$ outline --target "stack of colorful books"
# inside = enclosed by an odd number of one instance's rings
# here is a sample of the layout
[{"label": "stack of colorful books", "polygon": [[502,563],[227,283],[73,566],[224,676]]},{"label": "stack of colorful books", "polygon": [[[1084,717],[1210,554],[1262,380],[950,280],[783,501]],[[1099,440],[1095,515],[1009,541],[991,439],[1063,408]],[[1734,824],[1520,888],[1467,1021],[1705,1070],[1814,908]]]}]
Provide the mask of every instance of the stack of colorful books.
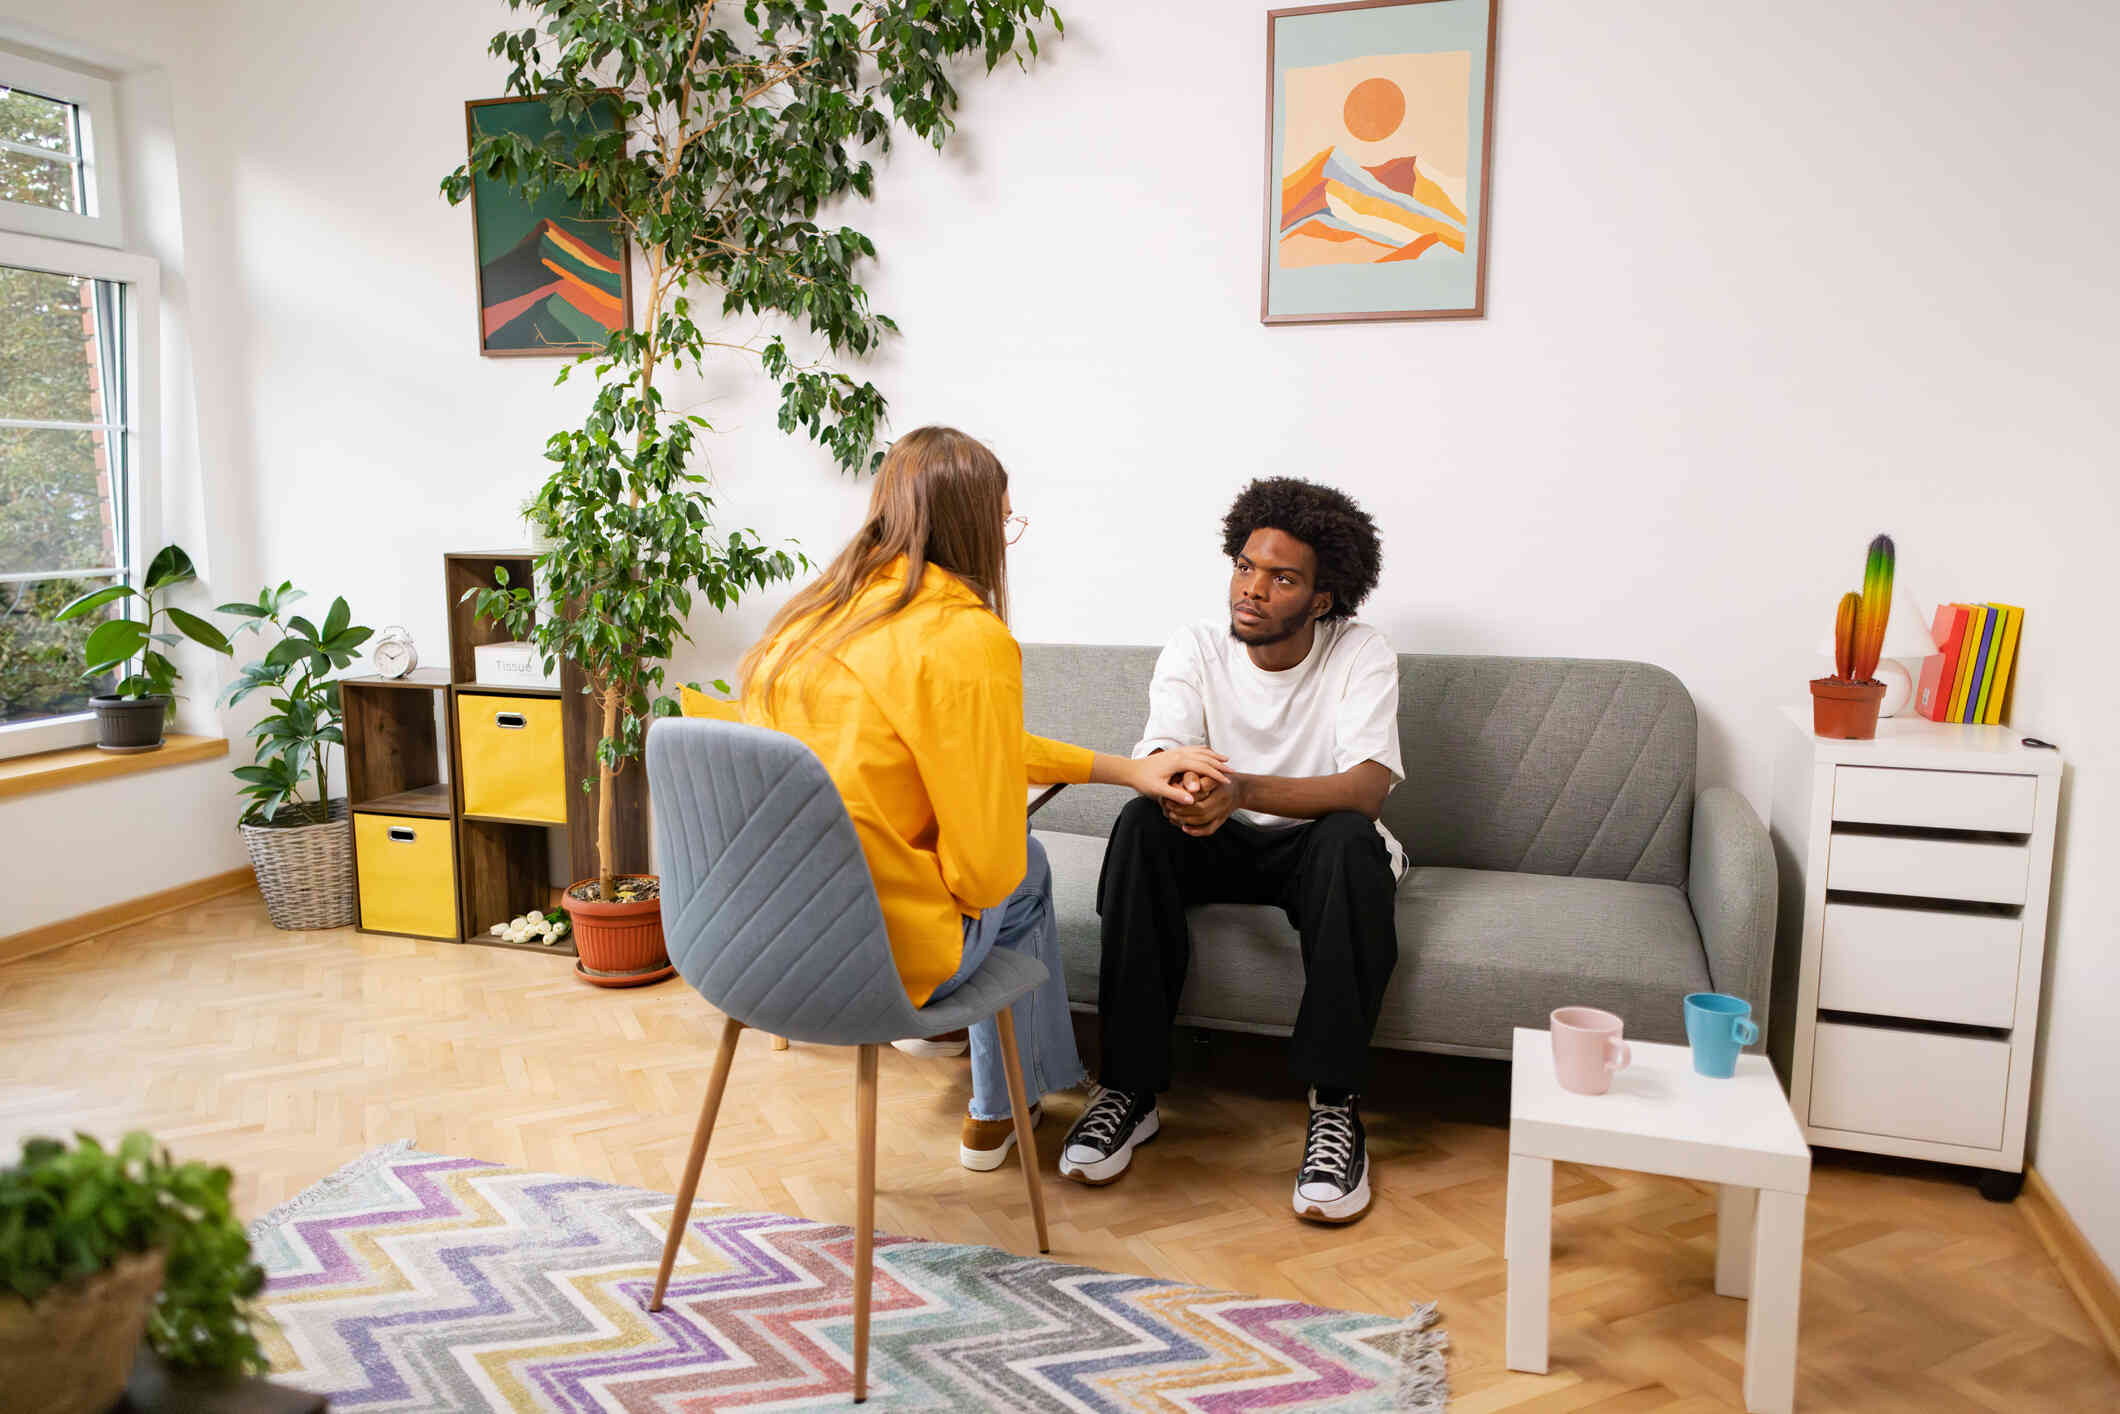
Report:
[{"label": "stack of colorful books", "polygon": [[1937,609],[1931,634],[1940,651],[1926,659],[1915,697],[1916,711],[1935,722],[2000,725],[2006,717],[2012,670],[2024,612],[2019,606],[1992,604],[1946,604]]}]

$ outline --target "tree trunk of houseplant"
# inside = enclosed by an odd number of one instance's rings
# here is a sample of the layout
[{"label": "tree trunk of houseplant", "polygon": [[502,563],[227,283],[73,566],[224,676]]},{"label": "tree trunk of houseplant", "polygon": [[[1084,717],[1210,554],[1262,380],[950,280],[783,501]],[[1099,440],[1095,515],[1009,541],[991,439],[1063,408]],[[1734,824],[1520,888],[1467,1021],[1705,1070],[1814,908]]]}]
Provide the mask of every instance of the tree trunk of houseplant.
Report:
[{"label": "tree trunk of houseplant", "polygon": [[348,801],[342,797],[330,800],[328,811],[320,812],[314,804],[284,806],[272,824],[243,823],[239,826],[274,926],[286,930],[324,929],[352,925],[356,920],[353,868],[353,838]]},{"label": "tree trunk of houseplant", "polygon": [[0,1397],[9,1409],[35,1410],[42,1414],[98,1414],[112,1407],[124,1391],[139,1348],[151,1306],[163,1278],[163,1255],[153,1250],[123,1258],[104,1271],[51,1289],[33,1304],[13,1295],[0,1296]]},{"label": "tree trunk of houseplant", "polygon": [[[605,987],[630,987],[660,982],[674,974],[666,953],[656,876],[616,873],[616,816],[615,767],[607,760],[598,761],[598,876],[571,884],[562,897],[578,952],[577,975],[590,984]],[[620,694],[606,687],[599,695],[603,715],[601,729],[605,740],[618,738]]]},{"label": "tree trunk of houseplant", "polygon": [[157,750],[163,745],[164,727],[171,699],[168,695],[158,694],[133,698],[95,695],[89,700],[97,718],[98,748],[107,752],[126,754]]}]

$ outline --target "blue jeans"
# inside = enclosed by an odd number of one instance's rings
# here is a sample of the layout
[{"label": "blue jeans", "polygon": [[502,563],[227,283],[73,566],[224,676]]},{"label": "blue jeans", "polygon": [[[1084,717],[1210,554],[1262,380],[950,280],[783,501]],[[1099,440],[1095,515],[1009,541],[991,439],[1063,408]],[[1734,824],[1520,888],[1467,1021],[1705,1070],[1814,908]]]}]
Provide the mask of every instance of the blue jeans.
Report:
[{"label": "blue jeans", "polygon": [[[1050,865],[1042,845],[1033,837],[1028,840],[1028,868],[1024,879],[1005,902],[964,921],[963,957],[958,971],[934,990],[931,1001],[945,997],[973,975],[995,947],[1028,952],[1047,966],[1048,980],[1014,1004],[1012,1013],[1028,1103],[1035,1104],[1045,1092],[1075,1087],[1087,1077],[1075,1046],[1056,925]],[[991,1017],[969,1027],[973,1085],[970,1114],[981,1120],[1009,1119],[1011,1112],[997,1028]]]}]

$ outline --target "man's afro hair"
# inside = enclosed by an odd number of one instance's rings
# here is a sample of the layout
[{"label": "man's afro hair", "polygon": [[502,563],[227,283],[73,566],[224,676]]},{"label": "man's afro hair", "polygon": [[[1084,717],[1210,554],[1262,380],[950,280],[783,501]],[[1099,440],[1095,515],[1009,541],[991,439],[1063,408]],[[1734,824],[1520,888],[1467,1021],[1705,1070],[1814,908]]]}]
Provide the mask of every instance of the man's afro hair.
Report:
[{"label": "man's afro hair", "polygon": [[1223,553],[1234,560],[1256,530],[1276,529],[1310,546],[1317,559],[1317,588],[1330,593],[1334,601],[1324,618],[1350,618],[1379,581],[1382,548],[1374,521],[1352,498],[1337,489],[1297,478],[1279,477],[1254,480],[1237,497],[1223,520]]}]

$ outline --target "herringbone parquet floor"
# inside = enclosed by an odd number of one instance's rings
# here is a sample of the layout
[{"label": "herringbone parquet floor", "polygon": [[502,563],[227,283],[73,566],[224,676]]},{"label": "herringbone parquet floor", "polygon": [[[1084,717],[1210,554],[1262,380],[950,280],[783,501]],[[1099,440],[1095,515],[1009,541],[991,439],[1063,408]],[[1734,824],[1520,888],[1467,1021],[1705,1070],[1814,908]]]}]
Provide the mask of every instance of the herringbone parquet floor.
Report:
[{"label": "herringbone parquet floor", "polygon": [[[0,1151],[29,1133],[147,1127],[182,1154],[230,1164],[244,1211],[262,1212],[371,1146],[407,1136],[424,1148],[668,1190],[676,1183],[718,1035],[718,1016],[680,982],[617,994],[576,984],[561,959],[337,932],[276,933],[249,892],[0,968]],[[1095,1191],[1054,1179],[1047,1188],[1055,1258],[1385,1314],[1438,1298],[1452,1339],[1453,1411],[1684,1413],[1739,1408],[1744,1305],[1713,1295],[1713,1194],[1692,1183],[1562,1165],[1556,1170],[1552,1375],[1514,1375],[1503,1368],[1506,1079],[1501,1065],[1386,1053],[1365,1108],[1380,1194],[1372,1216],[1348,1229],[1311,1228],[1292,1219],[1287,1196],[1301,1140],[1301,1100],[1280,1070],[1278,1042],[1219,1035],[1195,1053],[1164,1109],[1164,1133],[1121,1184]],[[1821,1165],[1809,1205],[1798,1404],[1805,1411],[2120,1410],[2120,1375],[2021,1216],[1954,1181],[1878,1166]],[[797,1046],[780,1053],[746,1034],[700,1191],[706,1199],[837,1222],[852,1220],[852,1052]],[[884,1054],[877,1226],[889,1231],[1031,1251],[1028,1208],[1015,1167],[974,1175],[955,1164],[955,1129],[967,1089],[963,1063]],[[1059,1097],[1041,1134],[1045,1168],[1080,1098]]]}]

